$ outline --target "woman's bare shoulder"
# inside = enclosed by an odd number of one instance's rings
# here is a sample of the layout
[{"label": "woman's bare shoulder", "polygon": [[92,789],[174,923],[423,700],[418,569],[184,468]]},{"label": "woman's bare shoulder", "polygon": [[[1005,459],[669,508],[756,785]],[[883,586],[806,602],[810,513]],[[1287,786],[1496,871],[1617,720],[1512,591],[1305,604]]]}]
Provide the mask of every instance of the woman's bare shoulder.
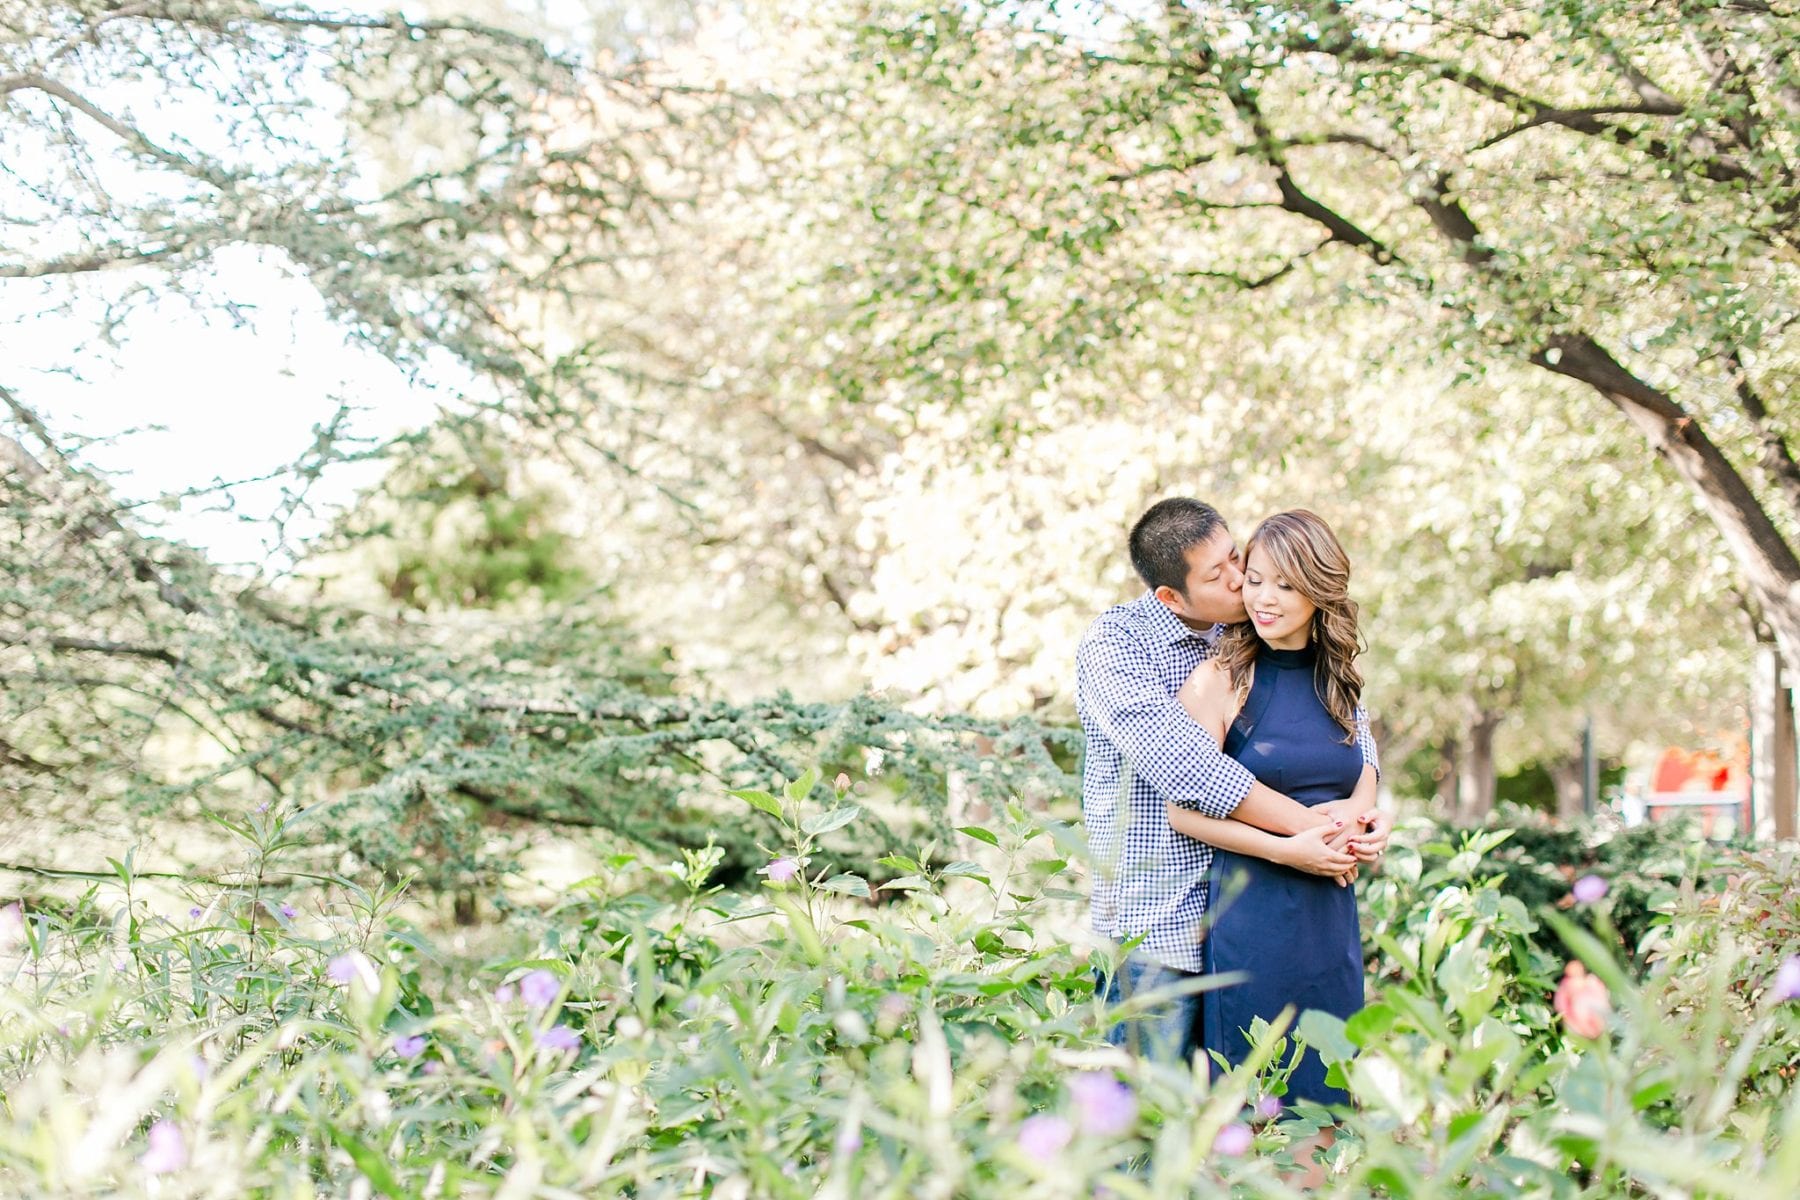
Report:
[{"label": "woman's bare shoulder", "polygon": [[1184,705],[1195,718],[1222,737],[1222,728],[1234,718],[1238,707],[1238,697],[1227,669],[1216,660],[1208,659],[1197,666],[1182,689]]},{"label": "woman's bare shoulder", "polygon": [[1189,680],[1197,688],[1208,694],[1223,694],[1231,691],[1231,683],[1228,672],[1223,663],[1216,659],[1208,659],[1198,665]]}]

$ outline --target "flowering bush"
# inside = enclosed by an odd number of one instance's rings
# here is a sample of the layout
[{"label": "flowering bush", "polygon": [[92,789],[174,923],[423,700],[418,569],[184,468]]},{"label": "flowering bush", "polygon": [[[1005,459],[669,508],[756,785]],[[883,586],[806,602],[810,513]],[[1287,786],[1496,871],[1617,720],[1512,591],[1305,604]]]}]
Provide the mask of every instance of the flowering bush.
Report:
[{"label": "flowering bush", "polygon": [[[1786,955],[1800,953],[1791,858],[1743,859],[1735,888],[1689,885],[1663,915],[1649,978],[1636,983],[1612,955],[1605,896],[1588,904],[1588,924],[1527,909],[1481,875],[1482,833],[1437,867],[1415,851],[1395,850],[1390,876],[1367,884],[1375,1002],[1347,1024],[1313,1013],[1266,1030],[1245,1069],[1220,1076],[1132,1060],[1101,1041],[1105,1021],[1084,955],[1051,932],[1070,917],[1072,831],[1011,806],[993,828],[966,828],[971,860],[942,861],[931,847],[883,864],[900,875],[878,888],[827,863],[819,839],[858,820],[845,780],[819,795],[813,779],[741,797],[776,818],[785,834],[754,893],[726,893],[710,884],[716,853],[656,865],[624,854],[522,930],[515,954],[463,965],[395,917],[395,899],[337,880],[298,904],[255,885],[301,832],[277,814],[242,827],[255,852],[244,886],[196,898],[203,917],[157,918],[132,898],[130,876],[66,909],[0,910],[0,1194],[28,1196],[341,1196],[926,1197],[1291,1195],[1292,1156],[1325,1115],[1279,1099],[1296,1036],[1318,1047],[1358,1100],[1328,1152],[1328,1195],[1790,1195],[1800,1121],[1791,1075],[1800,1029],[1779,977]],[[1583,980],[1580,998],[1552,1002],[1558,978]]]}]

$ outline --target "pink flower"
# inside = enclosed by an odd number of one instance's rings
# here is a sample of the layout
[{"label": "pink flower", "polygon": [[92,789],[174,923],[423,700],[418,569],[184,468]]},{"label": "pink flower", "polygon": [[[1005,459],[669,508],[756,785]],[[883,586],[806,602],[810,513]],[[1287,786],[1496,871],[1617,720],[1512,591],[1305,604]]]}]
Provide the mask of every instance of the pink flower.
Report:
[{"label": "pink flower", "polygon": [[422,1035],[414,1035],[395,1038],[393,1045],[394,1051],[400,1057],[408,1060],[418,1057],[424,1050],[427,1044],[427,1039]]},{"label": "pink flower", "polygon": [[179,1170],[186,1165],[188,1156],[183,1135],[175,1124],[166,1120],[159,1120],[153,1124],[148,1133],[148,1149],[139,1161],[146,1171],[152,1174],[166,1174]]},{"label": "pink flower", "polygon": [[1800,999],[1800,955],[1795,955],[1787,958],[1778,970],[1772,983],[1772,992],[1774,999],[1783,1001]]},{"label": "pink flower", "polygon": [[1589,904],[1597,902],[1607,894],[1609,885],[1605,879],[1597,875],[1589,874],[1577,879],[1572,888],[1572,896],[1578,903]]},{"label": "pink flower", "polygon": [[279,914],[285,919],[291,921],[297,917],[297,910],[290,904],[284,903],[279,906]]},{"label": "pink flower", "polygon": [[1271,1094],[1267,1094],[1258,1099],[1254,1107],[1255,1115],[1261,1119],[1272,1120],[1280,1116],[1284,1107],[1280,1098]]},{"label": "pink flower", "polygon": [[841,1126],[834,1142],[835,1152],[841,1155],[853,1154],[863,1146],[863,1139],[859,1128],[852,1123]]},{"label": "pink flower", "polygon": [[555,1051],[567,1051],[579,1048],[581,1041],[580,1034],[562,1024],[537,1032],[534,1039],[537,1045],[545,1049]]},{"label": "pink flower", "polygon": [[791,881],[798,873],[800,865],[797,860],[787,857],[782,857],[774,860],[761,870],[771,882],[784,883]]},{"label": "pink flower", "polygon": [[1129,1089],[1109,1074],[1098,1072],[1089,1072],[1076,1077],[1070,1082],[1069,1089],[1080,1117],[1083,1132],[1100,1137],[1113,1137],[1127,1132],[1135,1125],[1138,1109],[1137,1101]]},{"label": "pink flower", "polygon": [[0,909],[0,948],[9,948],[24,941],[26,936],[25,922],[21,905],[16,902]]},{"label": "pink flower", "polygon": [[847,792],[852,787],[852,781],[850,776],[846,773],[840,772],[837,776],[834,782],[835,790],[839,793]]},{"label": "pink flower", "polygon": [[1017,1137],[1017,1144],[1028,1157],[1037,1160],[1050,1159],[1060,1153],[1072,1140],[1074,1131],[1070,1123],[1063,1117],[1050,1114],[1038,1114],[1027,1119],[1020,1125]]},{"label": "pink flower", "polygon": [[1554,993],[1554,1008],[1569,1030],[1579,1036],[1592,1039],[1601,1037],[1604,1033],[1611,1010],[1608,993],[1604,982],[1589,974],[1582,963],[1574,960],[1567,965],[1564,976]]},{"label": "pink flower", "polygon": [[555,974],[547,970],[539,969],[528,973],[519,983],[519,990],[527,1005],[533,1008],[544,1008],[553,1003],[561,992],[561,981]]},{"label": "pink flower", "polygon": [[1213,1153],[1225,1157],[1240,1157],[1251,1148],[1254,1138],[1249,1126],[1241,1122],[1234,1122],[1222,1128],[1216,1136],[1213,1146]]}]

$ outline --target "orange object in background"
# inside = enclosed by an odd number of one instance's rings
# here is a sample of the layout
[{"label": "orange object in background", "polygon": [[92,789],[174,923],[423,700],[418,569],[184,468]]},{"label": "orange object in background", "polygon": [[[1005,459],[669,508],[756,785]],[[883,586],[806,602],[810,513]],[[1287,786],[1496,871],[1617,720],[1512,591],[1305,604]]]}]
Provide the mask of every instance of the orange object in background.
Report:
[{"label": "orange object in background", "polygon": [[[1723,819],[1736,831],[1747,821],[1750,790],[1749,748],[1747,740],[1736,739],[1727,751],[1685,749],[1678,747],[1664,748],[1651,775],[1649,795],[1645,798],[1649,820],[1662,820],[1679,808],[1698,808],[1703,836],[1712,838],[1716,824]],[[1717,794],[1722,803],[1715,805],[1703,803],[1707,794]]]}]

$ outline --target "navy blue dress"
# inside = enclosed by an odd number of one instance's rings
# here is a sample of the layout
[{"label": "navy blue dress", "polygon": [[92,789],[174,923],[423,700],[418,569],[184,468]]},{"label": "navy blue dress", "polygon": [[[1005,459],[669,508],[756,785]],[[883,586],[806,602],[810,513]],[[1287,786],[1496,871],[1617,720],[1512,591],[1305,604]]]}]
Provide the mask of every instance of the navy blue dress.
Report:
[{"label": "navy blue dress", "polygon": [[[1364,979],[1354,886],[1340,887],[1333,879],[1222,850],[1215,853],[1209,879],[1210,929],[1203,948],[1206,972],[1245,972],[1246,982],[1202,994],[1202,1044],[1236,1066],[1249,1054],[1247,1032],[1256,1016],[1272,1021],[1290,1004],[1300,1013],[1315,1008],[1346,1018],[1364,1006]],[[1364,768],[1361,753],[1320,701],[1314,684],[1315,650],[1282,651],[1263,646],[1258,653],[1251,690],[1224,743],[1224,751],[1247,767],[1259,782],[1309,806],[1350,796]],[[1324,1063],[1309,1049],[1291,1078],[1285,1099],[1347,1105],[1347,1093],[1326,1085]]]}]

